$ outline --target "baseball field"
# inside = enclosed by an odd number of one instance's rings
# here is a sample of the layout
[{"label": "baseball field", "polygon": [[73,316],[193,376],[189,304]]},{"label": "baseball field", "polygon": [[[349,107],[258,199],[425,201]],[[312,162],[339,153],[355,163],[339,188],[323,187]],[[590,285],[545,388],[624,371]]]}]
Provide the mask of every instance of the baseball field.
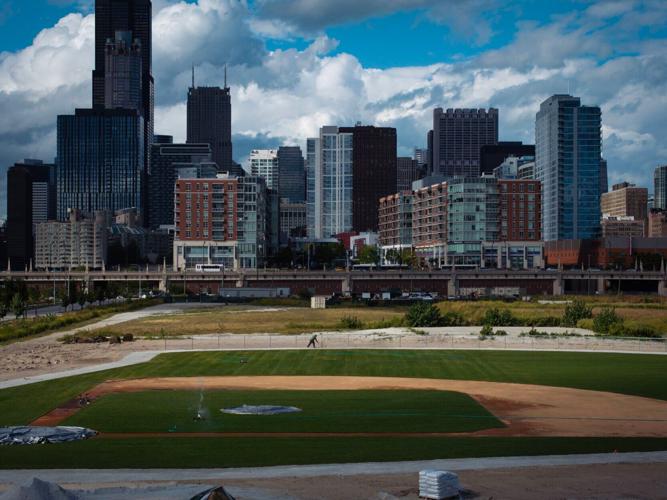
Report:
[{"label": "baseball field", "polygon": [[[55,445],[0,447],[0,468],[104,468],[219,467],[427,459],[438,458],[667,450],[667,356],[568,352],[460,351],[434,350],[296,350],[174,353],[161,355],[148,363],[7,389],[0,391],[0,425],[80,425],[99,431],[95,439]],[[294,413],[271,415],[237,415],[220,411],[245,405],[272,405],[298,408]]]}]

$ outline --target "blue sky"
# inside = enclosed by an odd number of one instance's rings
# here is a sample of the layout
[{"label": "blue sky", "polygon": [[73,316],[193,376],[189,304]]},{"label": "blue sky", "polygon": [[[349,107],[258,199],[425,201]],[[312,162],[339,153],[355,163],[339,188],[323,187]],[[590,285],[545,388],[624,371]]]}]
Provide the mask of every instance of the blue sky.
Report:
[{"label": "blue sky", "polygon": [[[180,141],[185,134],[185,95],[193,62],[200,84],[221,84],[224,64],[228,63],[233,102],[233,124],[236,160],[243,161],[250,148],[302,143],[322,125],[361,122],[398,128],[399,153],[408,155],[413,147],[424,147],[434,107],[499,107],[501,139],[533,141],[535,111],[547,96],[569,90],[588,104],[601,106],[603,113],[603,152],[609,163],[611,182],[625,180],[650,185],[654,166],[667,163],[667,5],[664,0],[547,1],[455,0],[194,0],[153,0],[154,44],[153,70],[156,80],[156,133],[171,133]],[[0,109],[0,164],[3,168],[26,156],[51,160],[55,154],[55,116],[90,105],[90,73],[92,69],[94,33],[93,0],[4,0],[0,9]]]}]

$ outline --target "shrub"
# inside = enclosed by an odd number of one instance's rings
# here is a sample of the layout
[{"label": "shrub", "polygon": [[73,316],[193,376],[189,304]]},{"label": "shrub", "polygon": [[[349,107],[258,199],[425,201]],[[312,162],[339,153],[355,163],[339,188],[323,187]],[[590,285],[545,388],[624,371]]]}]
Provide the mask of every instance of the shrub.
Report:
[{"label": "shrub", "polygon": [[450,311],[441,316],[440,324],[439,326],[449,327],[462,326],[466,326],[468,323],[464,318],[462,314],[458,313],[459,312]]},{"label": "shrub", "polygon": [[506,309],[491,308],[486,310],[484,315],[482,319],[482,324],[490,326],[511,326],[515,325],[518,321],[516,317],[512,313],[510,310]]},{"label": "shrub", "polygon": [[566,305],[562,320],[562,325],[568,327],[575,327],[579,320],[593,318],[592,308],[588,306],[581,300],[576,300],[571,303]]},{"label": "shrub", "polygon": [[539,327],[554,327],[561,326],[562,322],[561,318],[556,317],[552,316],[547,316],[545,317],[533,318],[525,322],[528,326]]},{"label": "shrub", "polygon": [[133,334],[129,333],[127,333],[122,336],[122,341],[125,342],[132,342],[134,341],[134,337]]},{"label": "shrub", "polygon": [[439,310],[436,305],[426,302],[421,302],[412,305],[405,316],[405,322],[408,327],[434,327],[441,326],[443,319]]},{"label": "shrub", "polygon": [[354,316],[346,316],[341,318],[339,322],[339,327],[343,329],[350,330],[358,330],[363,328],[363,323],[358,317]]},{"label": "shrub", "polygon": [[593,319],[583,319],[578,321],[576,327],[578,328],[590,330],[592,331],[594,327],[593,323]]},{"label": "shrub", "polygon": [[603,307],[600,311],[593,319],[593,329],[596,333],[609,335],[612,334],[622,334],[623,320],[616,312],[614,308],[610,307]]},{"label": "shrub", "polygon": [[493,335],[493,329],[491,325],[486,324],[481,328],[480,333],[480,337],[484,337]]}]

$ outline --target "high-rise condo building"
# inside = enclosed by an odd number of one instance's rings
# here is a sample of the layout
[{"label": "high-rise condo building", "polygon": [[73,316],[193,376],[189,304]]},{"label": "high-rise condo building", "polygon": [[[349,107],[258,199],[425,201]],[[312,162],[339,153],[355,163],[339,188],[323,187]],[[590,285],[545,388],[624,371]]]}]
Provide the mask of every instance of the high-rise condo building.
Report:
[{"label": "high-rise condo building", "polygon": [[[327,238],[337,234],[350,231],[352,227],[352,163],[353,135],[351,131],[344,132],[335,126],[326,126],[321,128],[319,138],[308,139],[309,189],[311,180],[313,184],[312,199],[310,197],[307,203],[312,204],[312,222],[313,226],[308,228],[309,237],[318,238]],[[311,158],[311,147],[315,148]]]},{"label": "high-rise condo building", "polygon": [[[306,231],[309,238],[316,238],[316,213],[319,213],[319,203],[321,200],[321,190],[316,190],[316,163],[317,151],[319,144],[319,138],[308,138],[306,145],[306,160],[305,164],[306,168]],[[321,180],[321,176],[318,178]]]},{"label": "high-rise condo building", "polygon": [[654,203],[653,208],[663,210],[667,210],[667,165],[666,165],[656,167],[654,174]]},{"label": "high-rise condo building", "polygon": [[[107,107],[107,103],[129,104],[134,109],[134,93],[137,88],[134,71],[140,66],[141,114],[143,118],[144,142],[147,149],[152,142],[154,118],[154,79],[152,73],[152,0],[95,0],[95,66],[92,76],[92,100],[94,108],[109,107],[128,107],[124,105]],[[114,91],[119,94],[108,102],[109,92],[113,96]],[[147,167],[149,150],[145,150],[145,162]],[[121,81],[126,75],[130,79],[126,83]],[[112,85],[115,89],[107,89],[108,85]],[[140,63],[135,59],[140,56]]]},{"label": "high-rise condo building", "polygon": [[55,165],[47,165],[38,160],[26,160],[22,163],[18,163],[8,169],[7,174],[7,204],[8,212],[6,236],[8,246],[7,250],[12,270],[22,270],[30,266],[30,262],[34,257],[34,239],[36,224],[55,218],[56,199],[55,180]]},{"label": "high-rise condo building", "polygon": [[251,175],[262,177],[265,181],[268,189],[278,189],[279,181],[278,151],[274,149],[257,149],[251,151],[249,160],[250,162],[250,169]]},{"label": "high-rise condo building", "polygon": [[554,95],[542,103],[536,117],[536,155],[535,178],[542,182],[542,230],[545,241],[573,239],[590,239],[600,235],[600,175],[601,143],[601,112],[598,106],[582,106],[579,98],[568,95]]},{"label": "high-rise condo building", "polygon": [[397,184],[397,137],[395,128],[356,125],[355,127],[344,127],[339,130],[343,134],[352,133],[352,230],[357,232],[378,231],[378,210],[380,198],[395,193]]},{"label": "high-rise condo building", "polygon": [[280,199],[287,199],[291,202],[297,203],[301,203],[305,202],[306,190],[305,184],[306,178],[303,155],[300,146],[281,146],[278,150],[278,165],[279,175],[278,190]]},{"label": "high-rise condo building", "polygon": [[484,109],[449,109],[435,108],[433,115],[432,166],[431,174],[441,174],[448,178],[460,176],[466,177],[476,177],[480,175],[480,149],[486,145],[494,145],[498,143],[498,110],[494,108]]},{"label": "high-rise condo building", "polygon": [[221,172],[225,172],[235,175],[244,175],[243,169],[232,161],[231,117],[231,99],[230,88],[225,84],[224,88],[216,87],[195,87],[193,77],[193,85],[188,89],[187,106],[187,143],[207,143],[211,145],[213,161],[218,164]]},{"label": "high-rise condo building", "polygon": [[138,111],[127,109],[77,109],[74,115],[59,115],[57,122],[57,157],[56,170],[58,198],[57,216],[60,221],[68,220],[68,209],[73,208],[88,214],[101,210],[112,212],[126,208],[135,208],[143,214],[146,181],[145,168],[144,119]]},{"label": "high-rise condo building", "polygon": [[310,237],[327,238],[337,234],[352,231],[376,231],[378,227],[378,208],[380,198],[396,191],[396,129],[358,125],[354,127],[325,126],[321,128],[319,138],[308,139],[308,233]]}]

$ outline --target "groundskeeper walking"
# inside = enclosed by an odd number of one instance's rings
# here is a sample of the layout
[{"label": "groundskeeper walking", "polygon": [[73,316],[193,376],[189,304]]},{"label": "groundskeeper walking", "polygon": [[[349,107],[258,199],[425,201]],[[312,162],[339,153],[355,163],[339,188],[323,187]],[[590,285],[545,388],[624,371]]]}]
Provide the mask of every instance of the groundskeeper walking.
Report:
[{"label": "groundskeeper walking", "polygon": [[307,348],[314,347],[312,348],[316,348],[316,344],[320,343],[319,342],[317,336],[317,334],[316,334],[311,337],[309,342],[307,346]]}]

